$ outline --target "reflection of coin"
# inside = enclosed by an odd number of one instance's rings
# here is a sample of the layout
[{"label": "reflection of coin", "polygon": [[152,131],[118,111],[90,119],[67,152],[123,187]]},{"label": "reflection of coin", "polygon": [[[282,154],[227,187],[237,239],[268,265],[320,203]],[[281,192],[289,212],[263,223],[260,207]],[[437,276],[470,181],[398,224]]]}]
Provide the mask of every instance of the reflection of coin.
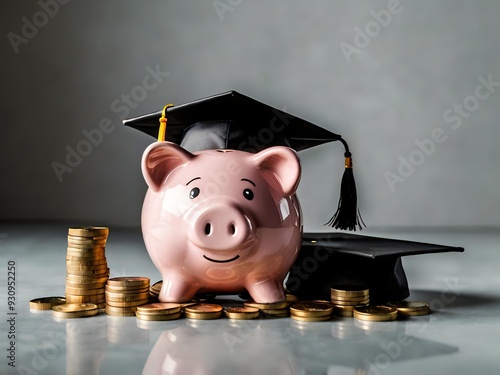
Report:
[{"label": "reflection of coin", "polygon": [[259,310],[258,308],[248,307],[226,307],[224,310],[226,317],[230,319],[241,320],[248,320],[256,318],[259,314]]},{"label": "reflection of coin", "polygon": [[180,304],[172,303],[150,303],[138,307],[137,312],[144,315],[165,315],[176,314],[180,312],[181,308]]},{"label": "reflection of coin", "polygon": [[111,286],[126,287],[124,286],[131,287],[135,286],[138,287],[144,287],[149,286],[150,279],[147,277],[138,277],[134,276],[132,277],[117,277],[108,279],[107,285]]},{"label": "reflection of coin", "polygon": [[245,302],[244,301],[244,306],[247,307],[253,307],[257,308],[261,310],[270,310],[287,308],[289,304],[290,303],[286,301],[287,300],[273,303],[258,303],[253,301]]},{"label": "reflection of coin", "polygon": [[90,303],[81,303],[77,304],[65,304],[54,306],[52,308],[52,315],[57,318],[64,318],[62,319],[71,318],[76,318],[92,316],[96,315],[98,312],[98,308],[96,304]]},{"label": "reflection of coin", "polygon": [[430,307],[428,303],[424,302],[420,302],[401,300],[403,301],[398,301],[388,302],[383,305],[390,307],[396,308],[399,314],[406,316],[413,316],[426,315],[430,313]]},{"label": "reflection of coin", "polygon": [[64,297],[44,297],[42,298],[32,299],[29,304],[30,305],[30,309],[37,310],[51,310],[53,306],[65,304],[67,302],[66,301]]},{"label": "reflection of coin", "polygon": [[144,314],[137,311],[136,311],[135,315],[137,319],[148,321],[161,321],[174,320],[180,318],[181,313],[179,312],[171,314]]},{"label": "reflection of coin", "polygon": [[375,321],[384,321],[395,320],[397,317],[398,310],[395,308],[383,306],[359,306],[354,308],[353,312],[353,316],[358,319],[362,320]]}]

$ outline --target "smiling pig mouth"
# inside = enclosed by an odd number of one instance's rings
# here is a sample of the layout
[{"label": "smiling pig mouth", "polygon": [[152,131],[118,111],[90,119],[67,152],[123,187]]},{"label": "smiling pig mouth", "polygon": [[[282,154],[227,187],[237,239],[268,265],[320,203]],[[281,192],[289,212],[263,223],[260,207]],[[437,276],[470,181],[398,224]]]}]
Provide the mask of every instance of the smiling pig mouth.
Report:
[{"label": "smiling pig mouth", "polygon": [[237,260],[240,256],[241,255],[236,255],[235,257],[225,260],[218,260],[210,258],[205,255],[203,255],[204,258],[209,261],[217,263],[226,263],[231,262]]}]

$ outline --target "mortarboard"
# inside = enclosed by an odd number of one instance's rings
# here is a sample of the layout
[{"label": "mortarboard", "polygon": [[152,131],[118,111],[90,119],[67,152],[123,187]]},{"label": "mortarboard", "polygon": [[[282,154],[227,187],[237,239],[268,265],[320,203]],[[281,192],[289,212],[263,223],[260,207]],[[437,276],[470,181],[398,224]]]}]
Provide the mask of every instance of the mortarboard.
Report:
[{"label": "mortarboard", "polygon": [[286,282],[286,286],[289,291],[300,298],[315,299],[330,299],[330,288],[335,286],[340,288],[344,285],[359,286],[370,289],[370,303],[382,303],[395,300],[403,300],[409,296],[409,290],[406,276],[403,269],[401,260],[402,256],[448,252],[464,252],[463,248],[408,241],[356,235],[344,233],[303,233],[302,246]]},{"label": "mortarboard", "polygon": [[277,109],[234,91],[230,91],[177,106],[167,105],[163,110],[123,121],[124,125],[137,129],[161,140],[171,141],[192,152],[210,149],[232,149],[250,152],[258,152],[268,147],[280,145],[290,147],[298,151],[333,141],[340,141],[345,147],[345,170],[342,178],[340,198],[337,211],[326,224],[338,229],[356,230],[357,227],[362,228],[363,223],[357,208],[357,194],[352,169],[352,160],[348,145],[342,137],[307,121]]}]

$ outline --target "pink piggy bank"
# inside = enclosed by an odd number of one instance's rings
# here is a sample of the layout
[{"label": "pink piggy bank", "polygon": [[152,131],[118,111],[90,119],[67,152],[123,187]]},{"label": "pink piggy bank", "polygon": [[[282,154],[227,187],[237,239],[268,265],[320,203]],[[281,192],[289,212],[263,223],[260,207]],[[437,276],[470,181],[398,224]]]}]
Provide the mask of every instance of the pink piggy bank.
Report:
[{"label": "pink piggy bank", "polygon": [[302,232],[301,211],[295,192],[300,179],[301,169],[297,154],[290,148],[278,146],[268,148],[256,154],[233,150],[210,150],[191,153],[171,142],[155,142],[145,150],[142,160],[142,170],[148,189],[142,209],[142,230],[146,247],[152,260],[162,276],[164,282],[158,300],[165,302],[181,302],[191,300],[196,293],[239,293],[247,290],[256,302],[269,303],[284,300],[283,280],[296,257],[301,243]]}]

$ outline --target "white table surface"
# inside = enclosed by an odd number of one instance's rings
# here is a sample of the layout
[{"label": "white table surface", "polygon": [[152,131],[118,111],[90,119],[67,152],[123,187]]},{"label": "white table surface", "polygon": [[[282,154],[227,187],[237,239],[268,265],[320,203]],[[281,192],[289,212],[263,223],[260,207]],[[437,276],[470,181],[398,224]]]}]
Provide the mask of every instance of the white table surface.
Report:
[{"label": "white table surface", "polygon": [[[490,229],[365,229],[362,234],[466,247],[465,253],[449,253],[406,257],[403,261],[411,292],[410,300],[422,300],[431,303],[432,314],[398,321],[367,324],[352,318],[335,318],[327,322],[299,324],[289,318],[276,319],[195,321],[185,319],[145,324],[134,317],[118,318],[101,314],[95,317],[57,321],[51,315],[30,313],[28,300],[38,297],[64,295],[66,238],[67,226],[56,224],[0,223],[0,303],[2,316],[0,326],[0,374],[11,374],[280,374],[500,374],[500,230]],[[152,283],[162,279],[146,252],[139,229],[110,228],[106,254],[112,277],[137,275],[150,277]],[[7,301],[7,267],[10,259],[16,263],[15,368],[8,366],[9,332]]]}]

